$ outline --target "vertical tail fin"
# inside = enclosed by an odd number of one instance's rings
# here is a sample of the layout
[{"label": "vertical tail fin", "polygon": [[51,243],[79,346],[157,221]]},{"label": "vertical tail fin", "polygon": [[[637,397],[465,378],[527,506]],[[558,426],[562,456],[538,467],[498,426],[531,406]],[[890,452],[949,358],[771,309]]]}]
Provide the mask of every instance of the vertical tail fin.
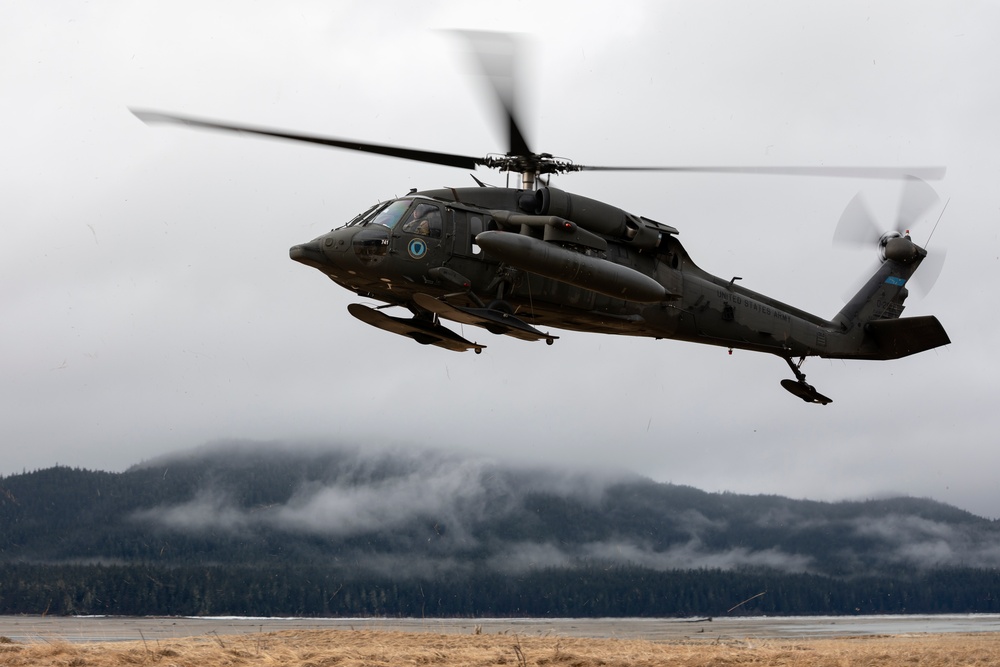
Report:
[{"label": "vertical tail fin", "polygon": [[[950,343],[950,339],[940,323],[934,316],[900,318],[908,292],[905,285],[927,253],[906,237],[892,240],[886,250],[887,258],[875,273],[832,321],[847,335],[858,334],[857,348],[842,356],[845,358],[893,360]],[[893,247],[894,240],[900,242]]]},{"label": "vertical tail fin", "polygon": [[899,318],[904,308],[904,302],[908,295],[905,285],[921,261],[919,257],[913,262],[906,264],[890,260],[883,263],[874,274],[833,319],[834,323],[846,330],[857,324],[864,324],[873,320]]}]

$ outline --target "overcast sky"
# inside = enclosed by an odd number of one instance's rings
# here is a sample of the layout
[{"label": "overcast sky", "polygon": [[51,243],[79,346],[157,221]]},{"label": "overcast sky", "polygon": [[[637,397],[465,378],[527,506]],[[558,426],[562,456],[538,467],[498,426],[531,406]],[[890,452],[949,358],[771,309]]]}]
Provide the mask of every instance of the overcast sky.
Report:
[{"label": "overcast sky", "polygon": [[[446,448],[503,461],[624,469],[705,489],[831,500],[898,493],[931,497],[992,518],[1000,517],[996,298],[993,277],[1000,265],[1000,41],[1000,6],[992,2],[622,2],[586,11],[579,2],[7,2],[0,9],[0,118],[3,132],[0,245],[0,474],[62,464],[115,471],[152,456],[226,438],[388,443]],[[525,33],[524,128],[533,148],[591,165],[944,165],[948,176],[933,185],[942,199],[913,234],[922,244],[946,200],[951,201],[929,247],[949,257],[932,293],[910,296],[905,315],[937,314],[954,344],[895,362],[806,361],[808,381],[835,401],[827,407],[807,405],[778,386],[791,373],[778,357],[677,342],[562,332],[553,347],[466,330],[464,334],[489,346],[480,356],[424,347],[356,321],[345,309],[358,298],[288,257],[288,247],[316,237],[374,203],[416,189],[474,185],[465,171],[322,148],[142,124],[126,108],[134,106],[475,156],[507,149],[491,104],[453,28],[507,30]],[[874,262],[874,249],[850,251],[830,245],[837,219],[859,190],[888,228],[894,222],[898,182],[724,175],[577,174],[552,183],[675,226],[696,263],[707,270],[827,318],[839,311],[844,294]],[[505,175],[479,171],[477,177],[503,186]]]}]

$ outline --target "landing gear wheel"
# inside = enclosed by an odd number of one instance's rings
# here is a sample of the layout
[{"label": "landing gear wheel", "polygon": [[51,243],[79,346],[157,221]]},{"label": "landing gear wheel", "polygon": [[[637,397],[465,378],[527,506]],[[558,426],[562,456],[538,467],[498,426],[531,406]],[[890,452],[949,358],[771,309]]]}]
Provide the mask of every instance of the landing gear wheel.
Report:
[{"label": "landing gear wheel", "polygon": [[798,381],[789,379],[781,380],[781,386],[794,395],[809,403],[813,403],[825,405],[831,403],[832,399],[820,394],[810,385],[802,381]]},{"label": "landing gear wheel", "polygon": [[793,363],[790,357],[784,357],[786,362],[796,376],[796,380],[786,379],[781,381],[781,386],[794,395],[800,398],[805,402],[826,405],[832,402],[832,400],[816,391],[814,387],[806,382],[806,378],[805,374],[801,372],[800,368],[805,359],[803,355],[797,364]]}]

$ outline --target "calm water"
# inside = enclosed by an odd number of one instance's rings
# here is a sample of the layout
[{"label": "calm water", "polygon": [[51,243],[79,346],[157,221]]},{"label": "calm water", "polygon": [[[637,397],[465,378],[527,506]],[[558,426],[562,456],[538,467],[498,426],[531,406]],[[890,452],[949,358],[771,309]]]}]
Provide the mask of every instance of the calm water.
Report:
[{"label": "calm water", "polygon": [[0,635],[21,642],[54,641],[145,641],[191,636],[245,634],[301,629],[368,629],[416,632],[472,634],[478,627],[487,634],[507,633],[525,636],[561,636],[663,640],[691,637],[712,638],[740,638],[757,637],[788,638],[969,632],[1000,632],[1000,614],[969,615],[812,617],[751,617],[704,619],[383,619],[322,619],[222,617],[70,617],[0,616]]}]

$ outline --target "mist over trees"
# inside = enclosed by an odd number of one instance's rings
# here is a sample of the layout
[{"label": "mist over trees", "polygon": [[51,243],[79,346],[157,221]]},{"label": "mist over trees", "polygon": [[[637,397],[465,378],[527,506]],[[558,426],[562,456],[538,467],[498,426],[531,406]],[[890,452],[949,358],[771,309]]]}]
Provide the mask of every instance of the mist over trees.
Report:
[{"label": "mist over trees", "polygon": [[58,467],[0,478],[0,613],[226,614],[275,615],[578,616],[953,612],[1000,611],[1000,524],[931,500],[906,498],[830,503],[701,491],[621,473],[517,467],[435,451],[361,447],[295,447],[274,443],[228,443],[149,461],[118,474]]}]

